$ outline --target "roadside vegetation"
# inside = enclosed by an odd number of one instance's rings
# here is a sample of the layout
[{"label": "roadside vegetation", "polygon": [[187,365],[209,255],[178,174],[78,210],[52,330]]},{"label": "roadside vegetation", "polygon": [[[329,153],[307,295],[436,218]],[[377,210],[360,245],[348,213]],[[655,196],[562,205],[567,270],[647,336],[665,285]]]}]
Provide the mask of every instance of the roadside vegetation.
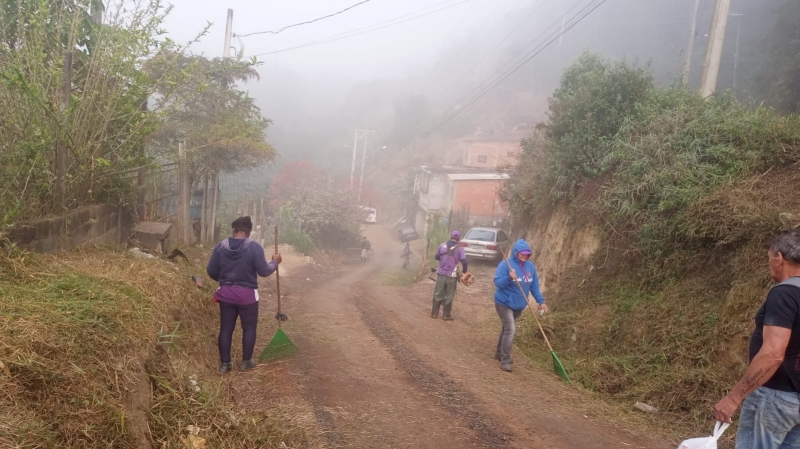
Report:
[{"label": "roadside vegetation", "polygon": [[[597,228],[604,240],[590,267],[578,267],[561,277],[548,323],[572,378],[585,388],[613,398],[629,408],[637,400],[656,406],[668,419],[669,426],[698,431],[708,426],[711,408],[738,379],[747,363],[746,349],[754,314],[771,283],[766,266],[765,245],[773,235],[800,224],[800,200],[795,193],[800,187],[800,117],[741,102],[723,93],[707,100],[681,86],[663,89],[655,87],[647,68],[626,62],[611,62],[587,53],[566,71],[551,101],[549,118],[524,145],[523,157],[503,195],[512,207],[517,222],[543,225],[557,208],[568,208],[571,226]],[[531,332],[521,339],[531,353],[538,351],[539,340]]]}]

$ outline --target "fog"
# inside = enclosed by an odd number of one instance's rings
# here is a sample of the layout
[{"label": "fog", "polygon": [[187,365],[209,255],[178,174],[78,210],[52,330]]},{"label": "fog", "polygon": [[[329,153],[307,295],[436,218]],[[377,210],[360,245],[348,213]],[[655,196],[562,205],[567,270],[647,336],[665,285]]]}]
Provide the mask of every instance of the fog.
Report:
[{"label": "fog", "polygon": [[[336,16],[273,34],[253,34],[311,20],[355,5],[359,0],[275,0],[265,1],[173,0],[174,9],[164,25],[170,36],[180,42],[189,40],[210,21],[214,23],[207,35],[191,47],[193,52],[212,57],[222,56],[227,8],[234,9],[232,50],[245,58],[258,57],[261,78],[244,86],[273,123],[267,137],[281,154],[281,163],[307,158],[341,173],[349,171],[353,128],[377,129],[369,148],[388,147],[375,157],[376,161],[400,155],[410,163],[424,162],[455,139],[469,136],[477,130],[500,135],[527,129],[545,118],[547,101],[564,69],[586,50],[608,57],[650,64],[657,82],[665,86],[679,81],[684,63],[694,0],[408,0],[371,0]],[[729,21],[719,84],[720,91],[732,87],[737,28],[739,33],[738,93],[745,96],[756,65],[763,30],[768,28],[779,0],[759,1],[733,0],[730,12],[740,14]],[[690,85],[698,84],[714,0],[701,0]],[[563,17],[565,34],[559,37]],[[334,38],[339,40],[305,46]]]}]

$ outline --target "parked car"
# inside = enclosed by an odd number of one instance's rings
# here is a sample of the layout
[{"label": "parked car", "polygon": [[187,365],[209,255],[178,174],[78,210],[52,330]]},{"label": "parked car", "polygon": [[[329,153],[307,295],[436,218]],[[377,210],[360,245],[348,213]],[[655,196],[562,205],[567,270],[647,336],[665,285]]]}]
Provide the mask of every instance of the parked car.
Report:
[{"label": "parked car", "polygon": [[403,243],[415,240],[419,238],[419,236],[416,230],[413,225],[407,223],[403,223],[398,229],[398,234],[399,240]]},{"label": "parked car", "polygon": [[372,208],[363,206],[359,206],[362,211],[362,221],[366,223],[377,223],[377,212],[375,208]]},{"label": "parked car", "polygon": [[498,228],[476,227],[469,230],[462,239],[462,244],[465,248],[465,252],[468,258],[495,260],[502,260],[502,255],[500,249],[508,255],[510,247],[510,243],[509,239],[504,231]]}]

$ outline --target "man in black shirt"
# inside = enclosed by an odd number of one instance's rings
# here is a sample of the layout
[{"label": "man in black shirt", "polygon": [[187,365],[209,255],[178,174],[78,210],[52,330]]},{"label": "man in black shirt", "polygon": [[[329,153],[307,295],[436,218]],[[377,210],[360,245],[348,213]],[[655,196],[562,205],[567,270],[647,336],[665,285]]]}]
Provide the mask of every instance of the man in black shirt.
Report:
[{"label": "man in black shirt", "polygon": [[777,449],[800,448],[800,227],[794,231],[778,236],[773,242],[768,252],[771,277],[779,284],[772,288],[755,318],[756,327],[750,340],[750,365],[741,381],[714,407],[715,418],[722,422],[731,422],[731,417],[743,402],[736,442],[736,449]]}]

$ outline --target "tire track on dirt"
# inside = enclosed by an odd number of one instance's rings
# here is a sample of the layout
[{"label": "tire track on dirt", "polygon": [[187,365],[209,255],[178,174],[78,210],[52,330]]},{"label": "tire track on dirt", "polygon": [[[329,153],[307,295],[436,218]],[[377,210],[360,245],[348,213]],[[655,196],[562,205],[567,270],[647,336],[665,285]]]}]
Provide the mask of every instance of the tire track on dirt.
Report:
[{"label": "tire track on dirt", "polygon": [[469,392],[461,387],[443,371],[435,368],[421,359],[385,319],[378,308],[370,304],[365,298],[368,297],[366,290],[362,284],[359,288],[359,295],[354,298],[354,302],[368,328],[388,350],[401,368],[417,386],[432,398],[437,405],[459,420],[476,433],[475,437],[488,448],[497,449],[522,449],[512,444],[513,434],[508,428],[482,412],[479,407],[479,401]]}]

